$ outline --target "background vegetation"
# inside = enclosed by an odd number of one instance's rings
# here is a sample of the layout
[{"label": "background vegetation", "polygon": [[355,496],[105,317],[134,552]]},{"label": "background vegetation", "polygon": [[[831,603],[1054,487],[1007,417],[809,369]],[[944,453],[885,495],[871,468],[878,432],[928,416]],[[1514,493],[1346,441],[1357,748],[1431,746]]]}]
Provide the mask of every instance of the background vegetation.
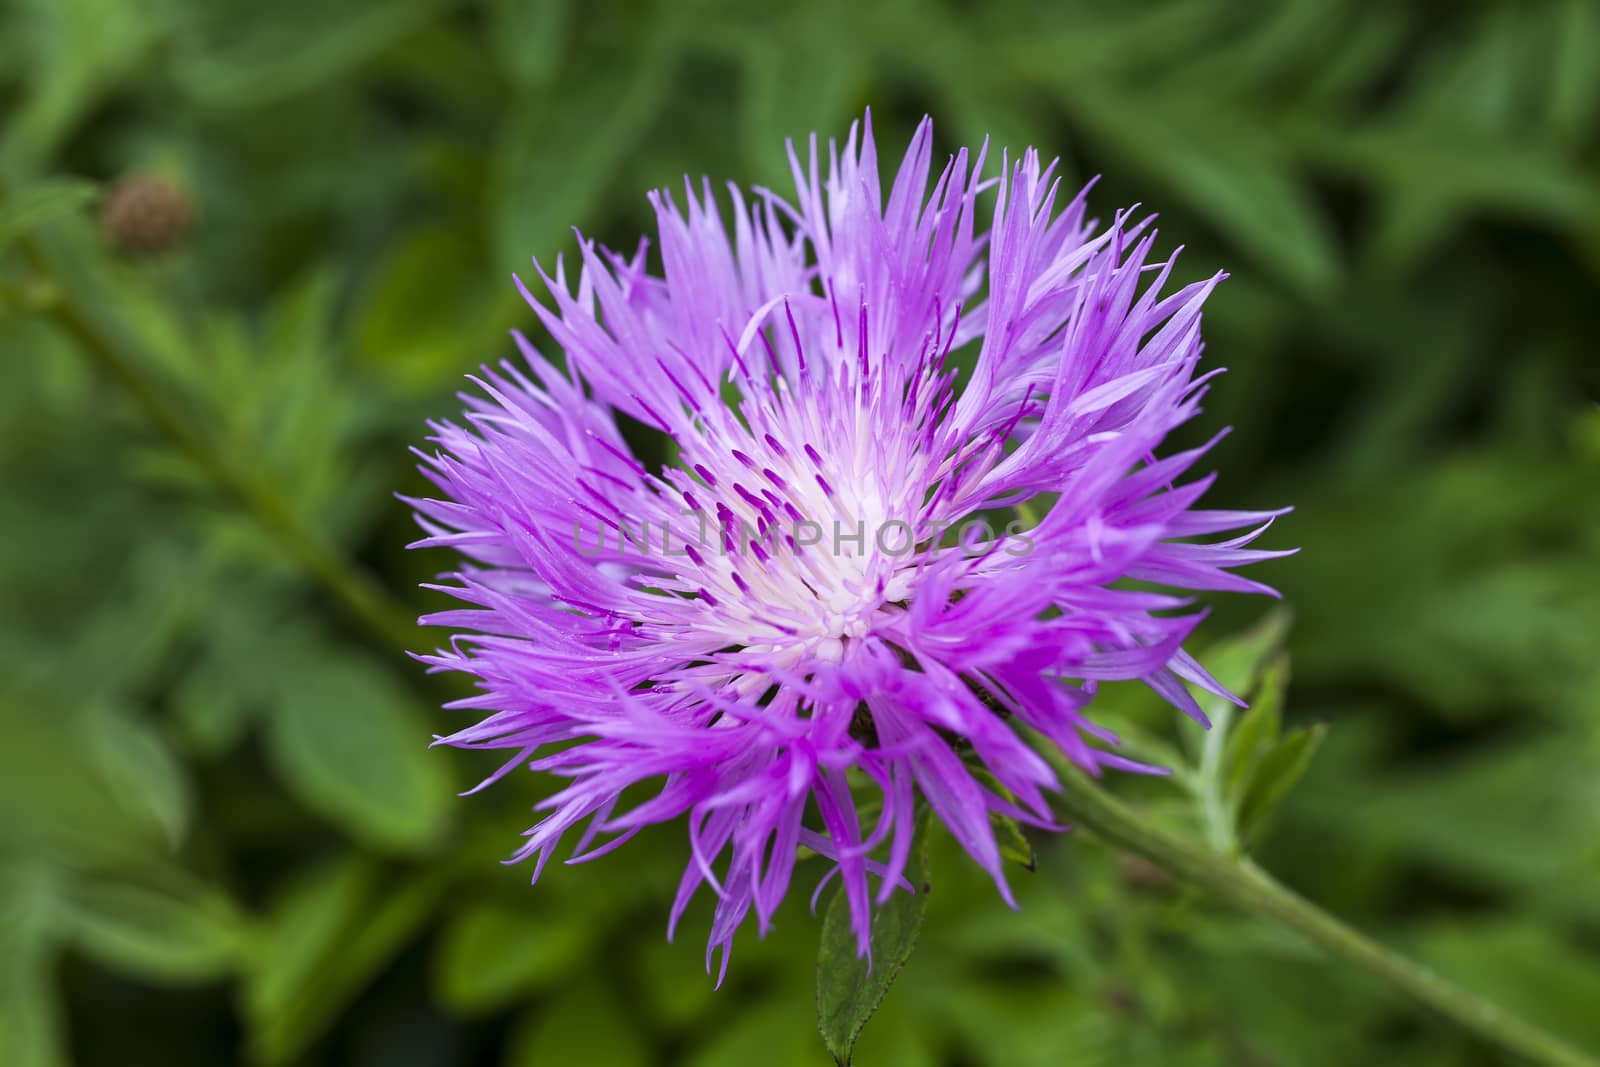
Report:
[{"label": "background vegetation", "polygon": [[[820,930],[798,890],[768,941],[742,936],[722,992],[701,974],[705,909],[670,946],[663,922],[684,849],[676,829],[527,887],[528,868],[502,866],[542,786],[525,774],[470,800],[453,796],[489,769],[466,754],[425,749],[453,690],[402,655],[433,640],[410,621],[439,598],[415,588],[448,559],[404,550],[413,527],[392,492],[422,489],[407,452],[477,364],[509,355],[508,328],[532,325],[508,274],[572,246],[569,223],[628,248],[648,225],[644,190],[692,174],[781,184],[785,136],[842,133],[866,104],[888,146],[930,111],[946,148],[983,138],[1062,154],[1072,181],[1105,174],[1092,200],[1102,217],[1135,200],[1157,208],[1190,276],[1230,269],[1206,316],[1211,359],[1229,368],[1193,437],[1236,427],[1214,454],[1219,506],[1298,506],[1272,539],[1305,552],[1266,569],[1293,606],[1292,677],[1267,653],[1288,724],[1327,723],[1327,743],[1259,846],[1261,862],[1329,909],[1589,1048],[1600,1047],[1600,505],[1600,300],[1600,5],[1584,0],[1405,4],[1379,0],[776,4],[543,0],[6,0],[0,17],[0,833],[0,1064],[217,1065],[818,1064],[811,975]],[[937,834],[924,941],[857,1050],[864,1064],[1480,1065],[1495,1056],[1362,978],[1324,968],[1302,943],[1171,883],[1083,835],[1037,842],[1037,872],[1014,871],[1023,910],[1014,914]],[[157,175],[191,205],[124,199],[107,182]],[[1261,603],[1219,598],[1213,636],[1253,623]]]}]

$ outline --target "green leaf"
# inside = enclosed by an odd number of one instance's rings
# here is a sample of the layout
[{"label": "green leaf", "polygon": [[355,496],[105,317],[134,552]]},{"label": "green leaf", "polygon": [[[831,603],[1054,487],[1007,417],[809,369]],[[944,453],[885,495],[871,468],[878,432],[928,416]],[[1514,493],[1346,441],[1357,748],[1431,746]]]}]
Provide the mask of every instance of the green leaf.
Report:
[{"label": "green leaf", "polygon": [[1281,653],[1273,657],[1263,672],[1251,706],[1241,717],[1228,740],[1223,759],[1223,794],[1229,802],[1236,805],[1264,756],[1278,744],[1282,723],[1282,712],[1288,683],[1289,663],[1287,655]]},{"label": "green leaf", "polygon": [[407,695],[386,672],[360,658],[310,658],[280,680],[280,702],[268,719],[267,748],[279,776],[306,805],[362,839],[387,848],[407,850],[426,848],[442,828],[451,794],[445,761],[428,751],[429,731]]},{"label": "green leaf", "polygon": [[300,987],[336,953],[341,938],[369,903],[376,874],[371,862],[351,860],[318,868],[304,875],[282,896],[254,947],[244,991],[245,1015],[258,1027],[281,1025],[300,993]]},{"label": "green leaf", "polygon": [[[1292,619],[1291,612],[1281,607],[1268,612],[1251,628],[1210,645],[1198,658],[1218,682],[1235,694],[1247,699],[1254,695],[1264,672],[1275,659],[1286,641]],[[1220,698],[1207,695],[1202,703],[1210,713],[1234,706]]]},{"label": "green leaf", "polygon": [[58,930],[58,874],[47,867],[27,863],[0,865],[0,1062],[10,1067],[64,1067],[66,1060],[63,1039],[62,1011],[54,985],[54,968]]},{"label": "green leaf", "polygon": [[[26,41],[26,78],[19,87],[26,91],[10,96],[6,123],[0,129],[0,155],[11,164],[44,162],[109,93],[138,72],[165,28],[171,8],[163,4],[132,4],[111,0],[49,0],[45,2],[6,5],[4,32]],[[8,69],[8,83],[18,85]]]},{"label": "green leaf", "polygon": [[1017,863],[1031,872],[1036,870],[1037,860],[1033,846],[1026,836],[1020,824],[1014,818],[995,812],[990,812],[990,823],[995,833],[1000,854],[1004,858]]},{"label": "green leaf", "polygon": [[98,188],[91,182],[69,179],[51,179],[27,186],[0,197],[0,247],[57,216],[76,212],[94,200]]},{"label": "green leaf", "polygon": [[66,928],[80,949],[97,962],[137,977],[177,984],[203,982],[229,973],[238,962],[245,934],[240,915],[226,898],[213,892],[178,895],[135,886],[83,880],[73,885],[62,901]]},{"label": "green leaf", "polygon": [[0,819],[0,851],[15,848],[51,856],[75,865],[124,869],[171,865],[171,847],[159,827],[138,804],[105,777],[88,750],[91,746],[84,731],[85,717],[53,706],[17,708],[0,704],[0,721],[7,743],[0,746],[0,810],[28,812],[27,819]]},{"label": "green leaf", "polygon": [[1462,135],[1424,123],[1388,123],[1344,130],[1313,124],[1290,128],[1290,135],[1304,153],[1329,170],[1345,173],[1385,190],[1426,196],[1440,202],[1503,213],[1559,227],[1580,228],[1600,210],[1600,197],[1588,176],[1557,153],[1541,146]]},{"label": "green leaf", "polygon": [[[189,96],[193,105],[202,108],[261,108],[310,90],[348,73],[406,35],[418,31],[443,5],[443,0],[400,0],[376,6],[326,0],[318,5],[288,4],[249,6],[247,18],[219,10],[205,12],[211,17],[193,20],[191,33],[171,69],[173,80]],[[316,26],[315,32],[306,32],[307,24]]]},{"label": "green leaf", "polygon": [[1286,739],[1264,757],[1240,803],[1237,823],[1241,837],[1247,840],[1259,831],[1278,804],[1305,773],[1323,740],[1327,729],[1326,724],[1316,724],[1290,733]]},{"label": "green leaf", "polygon": [[506,330],[518,312],[519,297],[500,275],[489,277],[490,253],[485,240],[477,239],[469,222],[417,226],[386,249],[352,312],[352,331],[358,356],[398,385],[433,396],[443,383],[458,381],[463,369],[482,361],[485,354],[507,345]]},{"label": "green leaf", "polygon": [[445,886],[444,874],[433,872],[403,878],[364,858],[314,869],[288,892],[257,939],[243,989],[244,1012],[255,1057],[268,1065],[294,1061],[427,922]]},{"label": "green leaf", "polygon": [[88,714],[82,723],[88,753],[106,785],[127,811],[151,823],[174,847],[180,843],[189,823],[191,800],[184,769],[160,730],[126,712],[107,709]]},{"label": "green leaf", "polygon": [[235,746],[258,717],[259,706],[250,700],[248,694],[240,691],[237,680],[222,672],[214,658],[207,658],[195,665],[176,686],[170,698],[173,719],[186,746],[204,756],[217,757]]},{"label": "green leaf", "polygon": [[[1036,855],[1032,844],[1016,819],[992,810],[988,816],[1002,857],[1014,861],[1031,872],[1036,870]],[[981,766],[969,766],[968,770],[982,785],[1009,801],[1015,802],[1015,796],[999,782],[992,772]]]},{"label": "green leaf", "polygon": [[1094,139],[1129,168],[1163,184],[1171,196],[1186,202],[1269,272],[1308,296],[1330,292],[1343,271],[1327,217],[1294,172],[1279,139],[1236,112],[1218,109],[1204,101],[1165,93],[1119,95],[1085,83],[1076,83],[1062,94],[1062,103],[1083,123]]},{"label": "green leaf", "polygon": [[1545,110],[1558,135],[1577,146],[1591,134],[1600,105],[1600,54],[1592,45],[1600,36],[1600,8],[1587,0],[1566,0],[1552,13],[1551,30],[1553,53],[1549,67],[1549,84]]},{"label": "green leaf", "polygon": [[440,1002],[461,1014],[480,1013],[497,1009],[520,995],[549,986],[579,965],[590,947],[596,931],[580,916],[564,915],[557,918],[533,908],[517,909],[487,903],[463,912],[446,927],[434,963],[434,985]]},{"label": "green leaf", "polygon": [[[1254,697],[1263,671],[1284,646],[1292,617],[1286,608],[1276,608],[1264,616],[1251,628],[1218,641],[1196,654],[1198,661],[1226,689],[1247,702]],[[1214,782],[1220,792],[1224,747],[1230,739],[1238,709],[1230,701],[1206,692],[1197,692],[1196,699],[1212,724],[1208,731],[1184,720],[1181,737],[1194,753],[1203,777]]]},{"label": "green leaf", "polygon": [[654,32],[622,66],[600,62],[575,73],[558,94],[524,101],[514,110],[493,167],[492,227],[499,243],[499,260],[504,270],[526,271],[531,256],[544,261],[568,241],[570,227],[587,224],[607,190],[607,177],[616,172],[669,99],[668,89],[677,66],[679,46],[673,34]]},{"label": "green leaf", "polygon": [[190,658],[190,665],[169,696],[170,713],[185,749],[209,757],[220,756],[240,741],[262,718],[282,674],[281,664],[293,651],[278,652],[288,644],[283,635],[293,633],[306,641],[310,622],[292,612],[285,600],[285,583],[256,575],[242,581],[219,574],[209,578],[207,587],[213,595],[207,612],[201,648]]},{"label": "green leaf", "polygon": [[[864,51],[859,40],[838,34],[838,4],[819,3],[795,6],[782,24],[782,32],[753,35],[743,46],[739,120],[745,158],[756,179],[777,188],[791,182],[784,142],[792,138],[803,154],[806,139],[812,132],[838,129],[860,115],[858,109],[871,72],[872,56]],[[825,50],[828,62],[816,62],[815,55]]]},{"label": "green leaf", "polygon": [[925,916],[929,889],[927,845],[928,815],[923,814],[905,876],[916,892],[896,891],[886,904],[874,910],[870,938],[870,962],[857,956],[857,940],[843,886],[834,893],[823,922],[816,972],[818,1028],[827,1047],[837,1064],[849,1065],[856,1040],[914,950]]}]

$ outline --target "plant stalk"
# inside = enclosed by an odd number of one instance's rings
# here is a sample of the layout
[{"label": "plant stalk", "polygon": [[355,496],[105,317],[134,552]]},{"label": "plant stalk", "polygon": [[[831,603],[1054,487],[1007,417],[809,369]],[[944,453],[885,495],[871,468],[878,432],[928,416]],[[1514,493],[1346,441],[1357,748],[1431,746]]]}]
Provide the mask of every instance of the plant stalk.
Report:
[{"label": "plant stalk", "polygon": [[1445,979],[1437,973],[1390,950],[1293,892],[1248,860],[1220,854],[1149,824],[1135,811],[1109,794],[1083,771],[1046,747],[1063,785],[1058,805],[1069,819],[1117,847],[1148,860],[1172,874],[1208,889],[1248,912],[1266,915],[1299,933],[1330,956],[1371,973],[1420,1004],[1523,1061],[1554,1067],[1600,1067],[1600,1060],[1564,1040]]},{"label": "plant stalk", "polygon": [[154,426],[258,522],[291,559],[327,590],[350,618],[385,643],[407,648],[416,642],[419,633],[414,615],[374,581],[307,527],[282,495],[225,454],[204,431],[193,425],[132,358],[127,357],[107,334],[70,300],[49,259],[36,240],[25,236],[18,243],[40,278],[55,290],[38,308],[75,340],[82,353],[105,375],[124,390]]}]

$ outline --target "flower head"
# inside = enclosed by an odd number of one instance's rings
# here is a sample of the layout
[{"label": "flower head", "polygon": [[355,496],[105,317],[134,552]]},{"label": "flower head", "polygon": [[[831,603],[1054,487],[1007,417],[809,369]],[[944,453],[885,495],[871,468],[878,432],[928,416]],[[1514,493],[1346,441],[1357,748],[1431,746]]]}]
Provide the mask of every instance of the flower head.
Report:
[{"label": "flower head", "polygon": [[[1165,435],[1199,411],[1200,307],[1221,276],[1161,295],[1174,261],[1152,263],[1152,219],[1122,212],[1103,228],[1085,216],[1085,191],[1059,207],[1057,178],[1032,150],[984,179],[985,150],[959,152],[934,175],[931,122],[920,125],[885,196],[869,121],[826,159],[791,155],[794,199],[730,188],[731,233],[709,186],[653,194],[661,271],[582,239],[576,289],[558,262],[545,302],[522,290],[564,358],[553,360],[517,335],[524,363],[483,371],[462,423],[437,422],[424,469],[444,498],[414,502],[429,545],[454,546],[465,559],[447,590],[467,605],[422,620],[461,631],[426,663],[475,676],[482,692],[453,706],[489,714],[443,742],[513,752],[495,779],[520,765],[568,778],[518,852],[542,869],[568,830],[583,824],[571,863],[607,852],[647,825],[687,816],[690,859],[671,913],[672,927],[703,883],[717,896],[707,964],[753,909],[763,932],[789,885],[801,844],[826,858],[842,883],[863,953],[873,904],[902,889],[919,795],[1009,898],[990,813],[1049,827],[1053,771],[1013,728],[1026,723],[1085,769],[1152,770],[1115,753],[1115,738],[1087,717],[1098,681],[1139,678],[1194,718],[1204,719],[1185,682],[1227,695],[1181,647],[1200,617],[1184,598],[1124,579],[1180,590],[1269,591],[1230,569],[1279,554],[1246,548],[1277,513],[1195,509],[1211,478],[1179,482],[1205,448],[1156,458]],[[675,458],[660,467],[640,462],[622,431],[626,423],[665,434]],[[877,814],[863,820],[857,797],[875,794]],[[618,800],[636,784],[649,791],[629,807]],[[1194,537],[1246,530],[1215,544]]]}]

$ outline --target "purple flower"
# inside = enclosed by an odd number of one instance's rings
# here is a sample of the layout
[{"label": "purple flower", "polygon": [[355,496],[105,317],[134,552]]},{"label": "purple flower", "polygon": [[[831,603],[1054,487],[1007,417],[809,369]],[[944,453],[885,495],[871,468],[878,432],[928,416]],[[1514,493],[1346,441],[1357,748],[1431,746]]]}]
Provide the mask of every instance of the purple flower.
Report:
[{"label": "purple flower", "polygon": [[[919,794],[1010,900],[990,813],[1049,828],[1053,771],[1012,729],[1027,723],[1087,770],[1157,771],[1113,752],[1117,739],[1086,716],[1099,680],[1140,679],[1195,719],[1205,719],[1185,683],[1228,695],[1181,646],[1201,616],[1187,599],[1122,579],[1183,590],[1271,591],[1229,569],[1281,554],[1246,548],[1279,513],[1195,509],[1211,478],[1178,483],[1206,448],[1156,458],[1165,435],[1196,414],[1210,374],[1198,377],[1201,305],[1222,275],[1161,296],[1174,261],[1151,263],[1153,220],[1124,212],[1103,228],[1085,217],[1085,191],[1058,209],[1058,181],[1033,150],[983,179],[984,150],[950,158],[931,184],[932,123],[921,123],[885,198],[868,117],[820,172],[814,137],[807,161],[790,152],[795,199],[730,188],[731,234],[709,187],[654,195],[661,271],[583,240],[575,292],[559,261],[546,304],[522,289],[564,358],[553,361],[517,335],[525,364],[484,370],[462,423],[437,422],[424,469],[444,499],[414,501],[429,546],[454,546],[466,560],[445,589],[468,605],[423,619],[461,632],[424,662],[475,676],[482,693],[450,706],[489,714],[442,742],[514,753],[491,782],[519,765],[567,778],[515,857],[536,857],[535,878],[568,830],[583,823],[570,863],[602,855],[648,825],[687,816],[690,858],[670,915],[673,928],[702,883],[718,897],[706,958],[724,949],[753,907],[763,933],[789,886],[800,845],[824,856],[841,880],[863,954],[873,905],[902,890]],[[622,425],[665,433],[676,458],[658,470],[636,459]],[[987,519],[1013,508],[1023,518],[998,531]],[[1194,537],[1245,530],[1215,544]]]}]

